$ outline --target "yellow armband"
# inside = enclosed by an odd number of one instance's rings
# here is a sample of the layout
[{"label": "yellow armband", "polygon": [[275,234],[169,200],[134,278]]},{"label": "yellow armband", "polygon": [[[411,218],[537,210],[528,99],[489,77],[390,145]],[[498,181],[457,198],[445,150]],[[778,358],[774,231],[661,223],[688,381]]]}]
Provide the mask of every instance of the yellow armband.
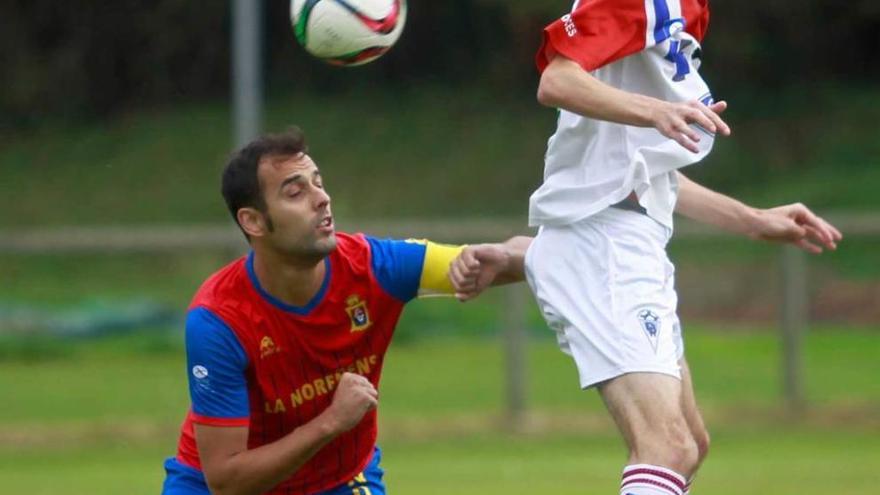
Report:
[{"label": "yellow armband", "polygon": [[418,296],[439,295],[453,295],[454,291],[448,276],[449,268],[452,261],[461,253],[465,246],[460,246],[440,244],[425,240],[412,240],[408,241],[425,245],[426,249],[420,281]]}]

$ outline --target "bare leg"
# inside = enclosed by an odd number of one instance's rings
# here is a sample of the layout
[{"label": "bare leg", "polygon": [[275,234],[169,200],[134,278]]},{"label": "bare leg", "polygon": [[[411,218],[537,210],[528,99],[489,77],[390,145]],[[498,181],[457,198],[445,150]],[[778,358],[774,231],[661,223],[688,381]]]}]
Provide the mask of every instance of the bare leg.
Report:
[{"label": "bare leg", "polygon": [[605,382],[599,386],[599,392],[622,434],[629,448],[629,464],[646,464],[664,467],[678,473],[685,478],[691,477],[699,463],[698,447],[682,409],[683,393],[683,383],[674,377],[657,373],[630,373]]}]

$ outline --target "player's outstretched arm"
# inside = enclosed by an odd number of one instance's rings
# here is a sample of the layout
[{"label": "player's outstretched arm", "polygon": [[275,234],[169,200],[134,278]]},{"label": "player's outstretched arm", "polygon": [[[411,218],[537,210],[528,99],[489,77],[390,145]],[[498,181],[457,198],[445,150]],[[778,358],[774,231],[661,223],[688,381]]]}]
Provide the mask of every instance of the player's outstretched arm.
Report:
[{"label": "player's outstretched arm", "polygon": [[195,433],[204,475],[213,495],[255,495],[263,493],[292,475],[323,447],[339,435],[356,426],[367,412],[378,405],[378,393],[366,377],[346,372],[341,378],[330,406],[316,418],[276,441],[251,450],[247,448],[248,428],[195,425]]},{"label": "player's outstretched arm", "polygon": [[679,192],[676,212],[694,220],[758,240],[791,243],[810,253],[819,254],[825,249],[835,250],[842,236],[839,230],[802,204],[798,203],[767,209],[754,208],[734,199],[711,190],[689,179],[679,172]]},{"label": "player's outstretched arm", "polygon": [[500,285],[524,280],[524,259],[526,251],[532,241],[532,237],[518,236],[501,243],[471,245],[464,248],[460,254],[451,262],[448,275],[454,289],[456,298],[462,301],[466,301],[474,298],[491,285]]},{"label": "player's outstretched arm", "polygon": [[707,106],[698,101],[673,103],[615,88],[602,82],[583,69],[577,62],[557,54],[541,74],[537,97],[541,104],[554,108],[559,108],[591,118],[641,127],[654,127],[663,135],[674,140],[687,149],[695,153],[699,151],[696,143],[700,141],[700,134],[689,125],[697,124],[710,132],[728,136],[731,128],[718,116],[728,107],[724,100]]}]

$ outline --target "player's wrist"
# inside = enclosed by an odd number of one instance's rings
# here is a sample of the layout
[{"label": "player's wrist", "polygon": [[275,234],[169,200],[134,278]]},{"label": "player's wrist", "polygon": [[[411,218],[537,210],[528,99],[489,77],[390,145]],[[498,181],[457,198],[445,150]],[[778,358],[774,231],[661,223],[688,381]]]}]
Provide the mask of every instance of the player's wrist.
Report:
[{"label": "player's wrist", "polygon": [[326,440],[331,440],[345,431],[343,424],[336,415],[331,406],[313,420],[313,422],[319,436]]},{"label": "player's wrist", "polygon": [[669,103],[658,99],[642,95],[637,95],[642,111],[642,118],[644,121],[643,125],[646,127],[652,127],[660,130],[666,124]]},{"label": "player's wrist", "polygon": [[527,236],[516,236],[503,243],[502,247],[506,255],[506,259],[505,272],[507,277],[512,281],[522,281],[524,278],[524,260],[526,252],[531,243],[532,238]]},{"label": "player's wrist", "polygon": [[756,239],[761,239],[765,214],[764,210],[743,205],[736,211],[738,222],[741,226],[740,231],[749,238]]}]

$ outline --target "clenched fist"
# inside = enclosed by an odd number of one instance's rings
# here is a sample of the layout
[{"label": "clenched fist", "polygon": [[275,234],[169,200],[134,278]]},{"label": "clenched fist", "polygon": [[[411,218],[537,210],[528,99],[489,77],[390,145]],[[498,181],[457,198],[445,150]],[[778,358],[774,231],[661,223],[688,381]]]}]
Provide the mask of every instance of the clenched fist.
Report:
[{"label": "clenched fist", "polygon": [[332,402],[328,409],[323,413],[329,421],[332,429],[336,434],[341,434],[355,427],[362,419],[365,414],[376,407],[378,403],[378,392],[368,379],[360,375],[346,372],[342,376],[334,394]]}]

